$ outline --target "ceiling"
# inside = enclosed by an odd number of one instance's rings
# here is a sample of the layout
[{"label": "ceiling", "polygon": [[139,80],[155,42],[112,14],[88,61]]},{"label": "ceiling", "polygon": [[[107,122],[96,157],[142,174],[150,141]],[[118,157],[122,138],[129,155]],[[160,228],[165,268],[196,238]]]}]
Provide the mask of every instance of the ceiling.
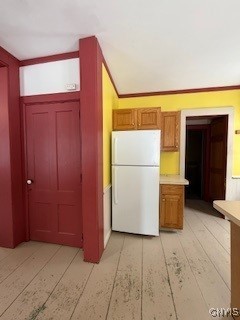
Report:
[{"label": "ceiling", "polygon": [[78,50],[78,39],[93,35],[97,36],[116,85],[120,94],[183,89],[235,85],[240,84],[240,0],[119,0],[0,0],[0,45],[20,60]]}]

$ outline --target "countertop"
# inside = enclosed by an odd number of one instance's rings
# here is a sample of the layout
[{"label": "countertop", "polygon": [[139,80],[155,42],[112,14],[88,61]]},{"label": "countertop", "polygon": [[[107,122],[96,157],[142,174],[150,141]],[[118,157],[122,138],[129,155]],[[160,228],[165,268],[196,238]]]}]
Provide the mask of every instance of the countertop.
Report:
[{"label": "countertop", "polygon": [[221,200],[217,200],[213,202],[213,207],[220,212],[230,219],[230,220],[239,226],[240,226],[240,201],[229,201]]},{"label": "countertop", "polygon": [[188,185],[189,183],[190,182],[183,177],[184,176],[178,175],[174,175],[168,174],[170,175],[160,175],[160,184],[165,184],[182,185]]}]

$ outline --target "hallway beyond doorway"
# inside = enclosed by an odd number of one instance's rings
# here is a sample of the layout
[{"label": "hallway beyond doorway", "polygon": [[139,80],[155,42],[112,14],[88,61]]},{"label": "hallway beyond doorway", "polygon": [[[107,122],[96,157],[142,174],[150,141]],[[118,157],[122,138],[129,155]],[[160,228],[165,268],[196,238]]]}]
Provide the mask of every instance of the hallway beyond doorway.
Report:
[{"label": "hallway beyond doorway", "polygon": [[186,190],[186,198],[193,199],[199,199],[210,202],[214,200],[224,200],[226,193],[226,182],[227,160],[227,146],[228,124],[228,115],[222,115],[220,116],[212,116],[188,117],[186,123],[186,155],[185,159],[186,177],[189,181],[189,186]]}]

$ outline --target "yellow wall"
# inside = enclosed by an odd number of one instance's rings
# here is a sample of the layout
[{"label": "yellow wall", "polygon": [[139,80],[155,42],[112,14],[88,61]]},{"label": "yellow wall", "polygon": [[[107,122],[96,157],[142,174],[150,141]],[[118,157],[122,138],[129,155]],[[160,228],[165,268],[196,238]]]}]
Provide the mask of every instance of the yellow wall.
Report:
[{"label": "yellow wall", "polygon": [[[164,95],[143,97],[131,98],[123,98],[119,99],[118,106],[120,108],[147,107],[161,107],[163,111],[173,111],[185,109],[212,107],[222,107],[233,106],[235,110],[234,121],[234,129],[240,129],[240,90],[230,90],[228,91],[222,91],[198,93],[179,94],[171,95]],[[179,174],[179,152],[161,152],[161,174]],[[233,161],[233,175],[240,175],[240,135],[234,135],[234,145],[233,154],[234,152]]]},{"label": "yellow wall", "polygon": [[108,186],[111,182],[111,152],[110,154],[111,146],[111,142],[112,120],[112,110],[118,107],[118,98],[114,88],[108,74],[104,65],[102,65],[102,86],[103,108],[103,185],[104,187]]}]

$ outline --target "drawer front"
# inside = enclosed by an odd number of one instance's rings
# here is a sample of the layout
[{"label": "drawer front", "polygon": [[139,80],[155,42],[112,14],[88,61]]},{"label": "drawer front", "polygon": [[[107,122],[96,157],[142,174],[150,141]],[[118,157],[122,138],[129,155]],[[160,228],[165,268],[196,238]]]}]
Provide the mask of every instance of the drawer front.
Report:
[{"label": "drawer front", "polygon": [[161,185],[161,194],[183,194],[184,192],[184,186],[182,185]]}]

